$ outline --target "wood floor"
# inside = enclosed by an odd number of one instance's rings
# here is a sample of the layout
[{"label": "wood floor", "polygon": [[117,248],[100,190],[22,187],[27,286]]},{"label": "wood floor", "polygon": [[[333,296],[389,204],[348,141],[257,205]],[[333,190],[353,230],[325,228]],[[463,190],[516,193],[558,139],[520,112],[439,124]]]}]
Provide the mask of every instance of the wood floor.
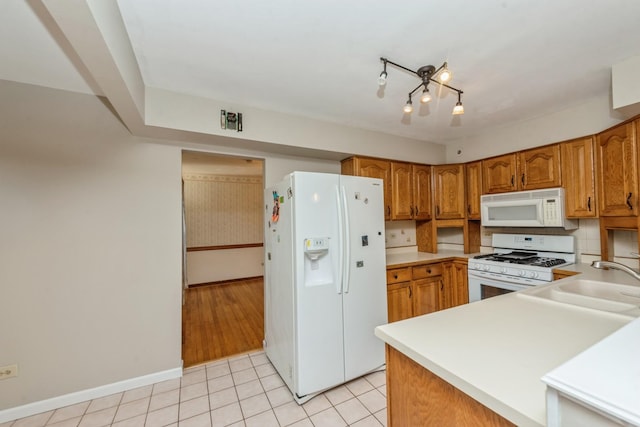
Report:
[{"label": "wood floor", "polygon": [[182,326],[183,334],[182,356],[185,368],[191,366],[217,359],[262,348],[262,342],[264,338],[264,309],[263,278],[257,278],[221,284],[215,284],[187,289],[185,293],[185,303],[183,307]]}]

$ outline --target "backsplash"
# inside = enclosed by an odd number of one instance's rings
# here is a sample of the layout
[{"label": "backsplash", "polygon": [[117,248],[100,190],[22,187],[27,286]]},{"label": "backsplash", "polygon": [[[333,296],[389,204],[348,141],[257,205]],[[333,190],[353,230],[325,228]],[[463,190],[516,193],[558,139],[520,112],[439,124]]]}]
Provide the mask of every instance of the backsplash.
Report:
[{"label": "backsplash", "polygon": [[385,240],[386,248],[392,248],[410,246],[414,246],[417,244],[416,237],[416,230],[415,221],[409,220],[405,221],[389,221],[385,223]]},{"label": "backsplash", "polygon": [[[491,252],[492,233],[573,235],[576,240],[576,251],[579,262],[589,262],[594,259],[600,259],[600,244],[599,223],[597,219],[579,219],[579,227],[575,230],[564,230],[556,228],[491,228],[481,227],[481,252]],[[623,263],[634,268],[638,268],[637,251],[638,253],[638,231],[626,230],[615,230],[614,235],[614,247],[615,261]],[[386,223],[386,248],[393,248],[417,245],[416,236],[415,221],[391,221]],[[439,250],[452,249],[463,250],[463,233],[461,228],[444,228],[438,230],[438,246]]]}]

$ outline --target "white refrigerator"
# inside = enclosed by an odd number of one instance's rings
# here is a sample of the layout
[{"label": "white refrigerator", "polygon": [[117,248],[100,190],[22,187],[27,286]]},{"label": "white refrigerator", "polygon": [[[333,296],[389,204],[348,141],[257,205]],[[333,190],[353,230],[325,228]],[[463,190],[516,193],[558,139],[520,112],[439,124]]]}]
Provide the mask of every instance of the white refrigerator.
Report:
[{"label": "white refrigerator", "polygon": [[383,367],[385,362],[384,343],[374,336],[374,328],[387,322],[385,239],[383,209],[383,182],[379,179],[320,173],[294,172],[278,184],[266,190],[265,265],[265,353],[300,404],[318,393]]}]

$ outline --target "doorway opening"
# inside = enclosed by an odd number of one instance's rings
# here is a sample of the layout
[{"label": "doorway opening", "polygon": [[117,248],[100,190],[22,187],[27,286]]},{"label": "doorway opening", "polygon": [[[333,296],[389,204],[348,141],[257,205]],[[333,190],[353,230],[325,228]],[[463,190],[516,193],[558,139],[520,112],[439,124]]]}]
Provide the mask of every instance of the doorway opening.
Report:
[{"label": "doorway opening", "polygon": [[183,220],[183,305],[182,328],[182,357],[185,368],[217,359],[262,348],[264,335],[263,230],[263,212],[264,162],[260,159],[241,158],[194,151],[182,151]]}]

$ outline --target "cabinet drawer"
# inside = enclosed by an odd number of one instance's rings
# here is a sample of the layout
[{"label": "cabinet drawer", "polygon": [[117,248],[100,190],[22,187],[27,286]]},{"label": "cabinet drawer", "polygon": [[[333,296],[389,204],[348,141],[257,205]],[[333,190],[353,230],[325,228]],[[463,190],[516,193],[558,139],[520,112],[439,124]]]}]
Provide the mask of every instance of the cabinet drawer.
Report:
[{"label": "cabinet drawer", "polygon": [[439,264],[429,264],[416,266],[412,267],[413,271],[412,278],[417,279],[425,278],[442,275],[442,265],[438,263]]},{"label": "cabinet drawer", "polygon": [[392,269],[387,270],[387,283],[389,284],[402,282],[411,280],[411,269],[408,267],[404,268]]}]

